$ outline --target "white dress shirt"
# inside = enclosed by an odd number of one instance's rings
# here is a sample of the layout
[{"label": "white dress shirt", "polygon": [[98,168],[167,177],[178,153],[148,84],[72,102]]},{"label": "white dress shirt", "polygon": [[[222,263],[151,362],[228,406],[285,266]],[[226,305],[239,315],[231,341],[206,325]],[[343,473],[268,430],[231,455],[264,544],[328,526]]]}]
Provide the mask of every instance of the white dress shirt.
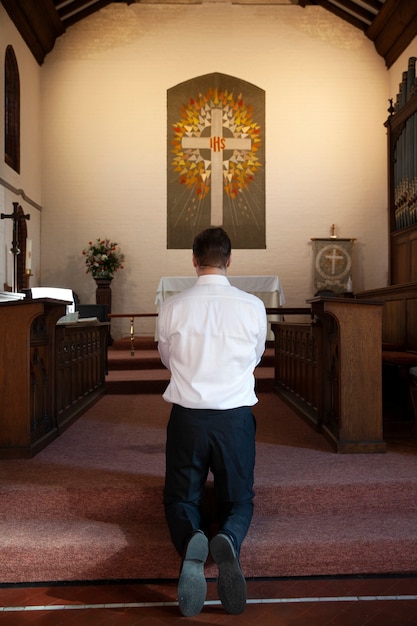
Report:
[{"label": "white dress shirt", "polygon": [[171,372],[170,382],[163,396],[166,401],[188,408],[205,409],[226,409],[254,405],[257,401],[254,389],[254,369],[262,357],[265,347],[267,324],[265,306],[260,299],[232,286],[225,275],[209,274],[198,277],[195,286],[169,298],[161,305],[158,321],[158,347],[162,362]]}]

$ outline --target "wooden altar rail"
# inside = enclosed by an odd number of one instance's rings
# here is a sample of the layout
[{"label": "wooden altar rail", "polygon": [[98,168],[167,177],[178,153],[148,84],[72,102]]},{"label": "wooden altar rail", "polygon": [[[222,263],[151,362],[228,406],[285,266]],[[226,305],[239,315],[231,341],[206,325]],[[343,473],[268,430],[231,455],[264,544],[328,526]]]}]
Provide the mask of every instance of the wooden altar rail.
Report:
[{"label": "wooden altar rail", "polygon": [[108,315],[109,318],[130,318],[130,336],[131,356],[135,356],[135,337],[134,322],[135,318],[156,317],[158,316],[158,313],[127,313],[115,314],[113,313]]},{"label": "wooden altar rail", "polygon": [[[107,316],[109,318],[129,318],[130,322],[130,336],[131,356],[135,356],[135,333],[134,322],[135,318],[158,317],[158,313],[112,313]],[[267,315],[312,315],[310,308],[304,307],[268,307],[266,310]]]},{"label": "wooden altar rail", "polygon": [[314,317],[312,311],[310,307],[266,307],[266,311],[267,315],[278,315],[282,316],[289,315],[306,315],[312,318]]}]

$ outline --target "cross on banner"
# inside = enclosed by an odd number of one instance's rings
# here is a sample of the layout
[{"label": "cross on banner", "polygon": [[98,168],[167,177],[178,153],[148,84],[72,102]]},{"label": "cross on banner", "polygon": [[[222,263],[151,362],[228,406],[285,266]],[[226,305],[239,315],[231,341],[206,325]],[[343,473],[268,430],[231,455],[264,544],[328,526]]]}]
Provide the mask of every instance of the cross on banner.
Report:
[{"label": "cross on banner", "polygon": [[331,271],[332,275],[335,274],[336,268],[336,264],[338,260],[344,260],[344,257],[339,253],[338,255],[336,247],[335,249],[334,247],[325,257],[327,260],[331,261]]},{"label": "cross on banner", "polygon": [[207,137],[184,136],[182,139],[182,148],[187,149],[209,149],[211,153],[211,225],[223,225],[223,154],[224,150],[234,150],[251,151],[251,137],[223,137],[223,111],[219,108],[213,108],[211,111],[211,135]]}]

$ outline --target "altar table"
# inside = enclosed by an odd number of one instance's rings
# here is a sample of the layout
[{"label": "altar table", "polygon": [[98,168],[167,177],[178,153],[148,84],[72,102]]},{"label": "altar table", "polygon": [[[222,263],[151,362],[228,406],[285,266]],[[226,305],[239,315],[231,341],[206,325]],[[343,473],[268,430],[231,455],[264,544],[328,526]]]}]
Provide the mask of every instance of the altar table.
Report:
[{"label": "altar table", "polygon": [[[283,306],[286,302],[284,293],[279,276],[229,276],[228,274],[227,278],[232,285],[247,292],[255,295],[261,299],[264,303],[266,308],[275,308]],[[163,302],[169,297],[185,290],[191,287],[196,283],[197,277],[193,276],[178,277],[178,276],[161,277],[157,290],[155,304],[158,310]],[[269,317],[269,322],[278,321],[277,315]],[[273,339],[273,334],[269,328],[268,333],[268,340]]]}]

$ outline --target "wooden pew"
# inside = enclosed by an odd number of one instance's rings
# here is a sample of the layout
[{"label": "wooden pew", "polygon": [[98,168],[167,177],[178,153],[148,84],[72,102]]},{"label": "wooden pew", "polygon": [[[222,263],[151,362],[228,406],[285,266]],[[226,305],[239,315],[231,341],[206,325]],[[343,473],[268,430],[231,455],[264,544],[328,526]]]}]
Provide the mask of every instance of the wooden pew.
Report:
[{"label": "wooden pew", "polygon": [[356,294],[356,298],[371,301],[380,301],[384,302],[382,321],[382,341],[384,351],[393,351],[417,353],[417,282],[413,282],[360,292]]},{"label": "wooden pew", "polygon": [[410,369],[417,367],[417,282],[394,285],[383,288],[365,291],[356,294],[356,298],[383,302],[382,327],[382,356],[383,378],[383,391],[386,402],[396,407],[401,417],[415,420],[416,416],[415,402],[412,401],[414,378]]}]

